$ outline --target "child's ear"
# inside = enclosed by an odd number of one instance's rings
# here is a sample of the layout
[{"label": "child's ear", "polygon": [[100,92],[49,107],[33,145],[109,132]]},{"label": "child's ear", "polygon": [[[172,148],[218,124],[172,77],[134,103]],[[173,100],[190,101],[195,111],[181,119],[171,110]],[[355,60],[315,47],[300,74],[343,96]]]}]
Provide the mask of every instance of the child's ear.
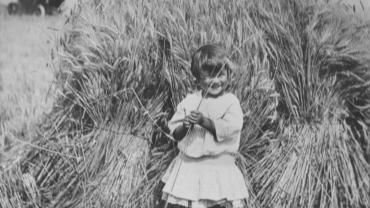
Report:
[{"label": "child's ear", "polygon": [[193,78],[192,76],[191,81],[194,85],[196,89],[198,89],[200,85],[199,80],[198,78],[194,77]]}]

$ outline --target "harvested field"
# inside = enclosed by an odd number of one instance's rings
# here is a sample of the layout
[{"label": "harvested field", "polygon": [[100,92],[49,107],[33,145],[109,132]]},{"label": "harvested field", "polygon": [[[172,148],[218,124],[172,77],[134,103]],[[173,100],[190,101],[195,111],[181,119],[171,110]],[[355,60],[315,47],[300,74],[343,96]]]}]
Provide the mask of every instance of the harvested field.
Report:
[{"label": "harvested field", "polygon": [[50,66],[51,61],[51,50],[54,44],[54,37],[63,24],[62,18],[56,16],[44,18],[40,18],[32,16],[8,16],[2,7],[0,18],[0,29],[1,33],[0,40],[0,125],[0,135],[2,139],[0,147],[0,164],[2,168],[7,167],[9,163],[15,162],[18,157],[20,152],[23,152],[23,144],[19,141],[26,141],[30,142],[36,131],[36,127],[40,122],[44,114],[51,110],[53,95],[48,93],[52,85],[53,76],[53,72]]}]

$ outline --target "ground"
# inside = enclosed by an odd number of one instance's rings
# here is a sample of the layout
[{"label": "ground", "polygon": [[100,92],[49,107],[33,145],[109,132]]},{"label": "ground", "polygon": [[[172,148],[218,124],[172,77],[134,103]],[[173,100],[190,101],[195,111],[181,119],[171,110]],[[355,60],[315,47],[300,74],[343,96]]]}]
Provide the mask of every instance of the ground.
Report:
[{"label": "ground", "polygon": [[51,52],[55,37],[63,24],[63,16],[48,16],[44,18],[26,15],[22,16],[11,16],[7,15],[5,6],[0,6],[0,170],[5,162],[13,161],[17,154],[27,144],[20,141],[30,141],[35,129],[35,125],[43,115],[51,109],[53,98],[49,90],[52,85],[53,76],[51,60]]}]

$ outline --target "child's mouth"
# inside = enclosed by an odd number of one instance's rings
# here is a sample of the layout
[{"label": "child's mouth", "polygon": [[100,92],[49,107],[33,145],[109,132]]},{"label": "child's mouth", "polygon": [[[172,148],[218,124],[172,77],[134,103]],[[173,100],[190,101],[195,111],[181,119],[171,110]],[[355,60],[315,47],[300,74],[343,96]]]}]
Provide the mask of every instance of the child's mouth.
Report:
[{"label": "child's mouth", "polygon": [[220,89],[221,91],[221,85],[219,84],[215,85],[210,86],[209,90],[212,92],[216,92],[217,90],[217,93]]},{"label": "child's mouth", "polygon": [[211,87],[211,89],[216,89],[222,86],[220,85],[222,84],[212,84]]}]

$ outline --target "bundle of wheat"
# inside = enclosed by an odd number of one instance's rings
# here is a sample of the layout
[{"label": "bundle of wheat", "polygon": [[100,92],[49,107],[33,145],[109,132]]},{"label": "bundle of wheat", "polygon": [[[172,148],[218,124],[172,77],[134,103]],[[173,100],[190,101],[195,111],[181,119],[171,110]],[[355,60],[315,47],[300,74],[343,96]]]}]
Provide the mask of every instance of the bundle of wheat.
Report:
[{"label": "bundle of wheat", "polygon": [[[178,151],[166,132],[166,122],[171,116],[178,102],[191,88],[192,79],[188,71],[191,53],[202,44],[213,42],[222,44],[228,50],[238,66],[234,75],[235,81],[229,88],[241,98],[243,109],[250,114],[245,125],[247,130],[243,132],[244,138],[239,163],[248,178],[249,168],[261,155],[261,147],[264,143],[258,140],[264,132],[260,128],[268,119],[274,109],[265,107],[270,106],[274,98],[269,96],[274,91],[258,84],[257,79],[268,80],[265,74],[267,61],[258,51],[248,51],[250,47],[259,48],[260,33],[255,34],[247,15],[248,1],[225,2],[181,1],[176,2],[165,0],[156,2],[144,1],[87,1],[80,5],[70,17],[64,31],[58,39],[54,51],[58,99],[55,103],[53,112],[46,121],[43,129],[45,132],[26,157],[21,160],[19,174],[28,174],[31,179],[38,197],[29,194],[17,198],[19,203],[26,203],[41,207],[90,206],[133,207],[153,207],[156,187],[166,167]],[[28,191],[15,187],[5,186],[4,190],[13,190],[9,196],[21,196]],[[254,85],[247,85],[254,76]],[[22,179],[18,178],[18,182],[22,184]],[[262,107],[255,103],[263,103]]]},{"label": "bundle of wheat", "polygon": [[317,1],[295,1],[285,0],[274,4],[268,3],[258,5],[251,16],[254,20],[256,26],[263,30],[266,37],[266,46],[277,90],[281,97],[278,109],[281,123],[275,136],[275,140],[270,147],[270,151],[262,160],[258,162],[254,171],[254,178],[260,189],[258,195],[264,207],[370,207],[370,202],[368,198],[370,191],[370,165],[365,159],[364,147],[370,143],[368,132],[369,105],[370,99],[369,89],[370,72],[369,68],[370,52],[368,48],[369,32],[368,28],[342,7],[338,4],[332,5]]}]

